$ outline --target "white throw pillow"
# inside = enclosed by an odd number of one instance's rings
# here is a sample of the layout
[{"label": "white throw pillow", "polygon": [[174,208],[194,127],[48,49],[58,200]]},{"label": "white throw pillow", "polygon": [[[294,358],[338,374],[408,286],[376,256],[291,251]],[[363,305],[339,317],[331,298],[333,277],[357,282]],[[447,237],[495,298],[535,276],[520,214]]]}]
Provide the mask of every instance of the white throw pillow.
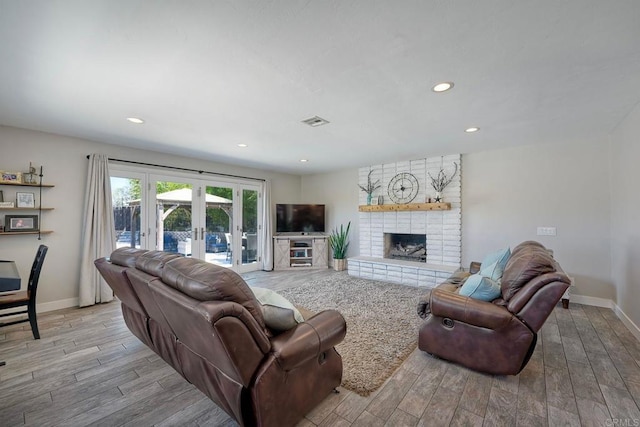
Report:
[{"label": "white throw pillow", "polygon": [[271,329],[277,331],[285,331],[294,327],[299,323],[304,322],[304,318],[297,308],[292,303],[282,296],[269,289],[257,287],[250,287],[261,306],[264,320],[266,325]]}]

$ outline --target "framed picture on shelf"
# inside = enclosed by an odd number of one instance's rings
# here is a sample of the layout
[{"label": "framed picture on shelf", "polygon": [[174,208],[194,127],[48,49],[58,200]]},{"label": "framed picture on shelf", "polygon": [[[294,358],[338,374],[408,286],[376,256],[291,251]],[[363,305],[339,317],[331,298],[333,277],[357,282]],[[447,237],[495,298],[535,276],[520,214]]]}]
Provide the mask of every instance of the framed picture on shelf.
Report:
[{"label": "framed picture on shelf", "polygon": [[16,192],[16,203],[18,208],[35,208],[35,193],[27,192]]},{"label": "framed picture on shelf", "polygon": [[22,183],[22,173],[20,172],[11,172],[3,171],[1,172],[0,173],[0,183],[15,183],[17,184]]},{"label": "framed picture on shelf", "polygon": [[5,232],[35,231],[39,230],[38,229],[38,215],[5,215]]}]

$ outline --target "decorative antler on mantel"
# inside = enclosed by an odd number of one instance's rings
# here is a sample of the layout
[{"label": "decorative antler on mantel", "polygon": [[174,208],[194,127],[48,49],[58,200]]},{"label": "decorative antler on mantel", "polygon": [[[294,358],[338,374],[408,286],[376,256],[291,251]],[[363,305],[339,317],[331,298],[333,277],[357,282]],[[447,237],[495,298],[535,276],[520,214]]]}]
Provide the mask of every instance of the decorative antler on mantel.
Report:
[{"label": "decorative antler on mantel", "polygon": [[361,185],[358,185],[363,192],[367,193],[367,195],[371,196],[373,192],[377,189],[381,187],[379,179],[372,183],[371,176],[373,170],[370,170],[368,174],[367,183],[366,187]]},{"label": "decorative antler on mantel", "polygon": [[431,180],[431,184],[435,191],[440,193],[449,185],[455,176],[458,170],[458,166],[456,162],[454,162],[455,169],[452,175],[448,178],[444,172],[444,168],[441,168],[436,178],[434,178],[429,172],[428,175]]}]

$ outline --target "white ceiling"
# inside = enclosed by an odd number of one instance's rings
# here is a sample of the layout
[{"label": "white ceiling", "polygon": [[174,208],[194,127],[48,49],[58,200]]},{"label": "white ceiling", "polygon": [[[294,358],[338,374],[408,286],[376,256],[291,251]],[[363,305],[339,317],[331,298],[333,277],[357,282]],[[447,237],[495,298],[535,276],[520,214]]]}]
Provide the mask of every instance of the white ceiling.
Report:
[{"label": "white ceiling", "polygon": [[[452,153],[464,153],[525,144],[603,140],[640,100],[640,0],[547,0],[297,1],[233,0],[225,1],[39,0],[0,0],[0,124],[242,165],[299,174],[312,173]],[[435,82],[455,81],[454,90],[440,95],[430,91]],[[317,115],[331,122],[317,129],[301,124],[301,120]],[[131,116],[143,118],[147,123],[135,126],[124,119]],[[468,135],[462,130],[473,125],[482,131]]]}]

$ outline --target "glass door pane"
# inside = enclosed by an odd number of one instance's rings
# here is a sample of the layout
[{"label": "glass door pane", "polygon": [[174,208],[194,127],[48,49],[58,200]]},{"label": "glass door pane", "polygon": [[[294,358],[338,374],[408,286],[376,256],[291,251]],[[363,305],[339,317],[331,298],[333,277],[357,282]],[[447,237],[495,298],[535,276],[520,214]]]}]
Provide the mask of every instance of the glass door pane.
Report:
[{"label": "glass door pane", "polygon": [[152,180],[155,184],[155,248],[162,251],[178,253],[184,256],[192,256],[192,241],[198,238],[197,234],[192,236],[193,224],[193,187],[192,183],[164,180]]},{"label": "glass door pane", "polygon": [[232,267],[233,263],[233,209],[233,197],[234,191],[232,187],[224,184],[213,184],[205,186],[205,224],[204,231],[205,255],[204,259],[208,262],[227,267]]},{"label": "glass door pane", "polygon": [[242,195],[242,242],[243,250],[241,260],[241,264],[244,266],[243,271],[247,270],[246,266],[253,264],[257,270],[260,252],[259,254],[259,193],[258,189],[243,188],[241,193]]},{"label": "glass door pane", "polygon": [[112,202],[114,221],[116,236],[116,247],[146,248],[146,241],[145,237],[142,211],[144,199],[142,193],[144,187],[142,184],[144,178],[139,178],[115,176],[111,176],[110,179],[112,194]]}]

